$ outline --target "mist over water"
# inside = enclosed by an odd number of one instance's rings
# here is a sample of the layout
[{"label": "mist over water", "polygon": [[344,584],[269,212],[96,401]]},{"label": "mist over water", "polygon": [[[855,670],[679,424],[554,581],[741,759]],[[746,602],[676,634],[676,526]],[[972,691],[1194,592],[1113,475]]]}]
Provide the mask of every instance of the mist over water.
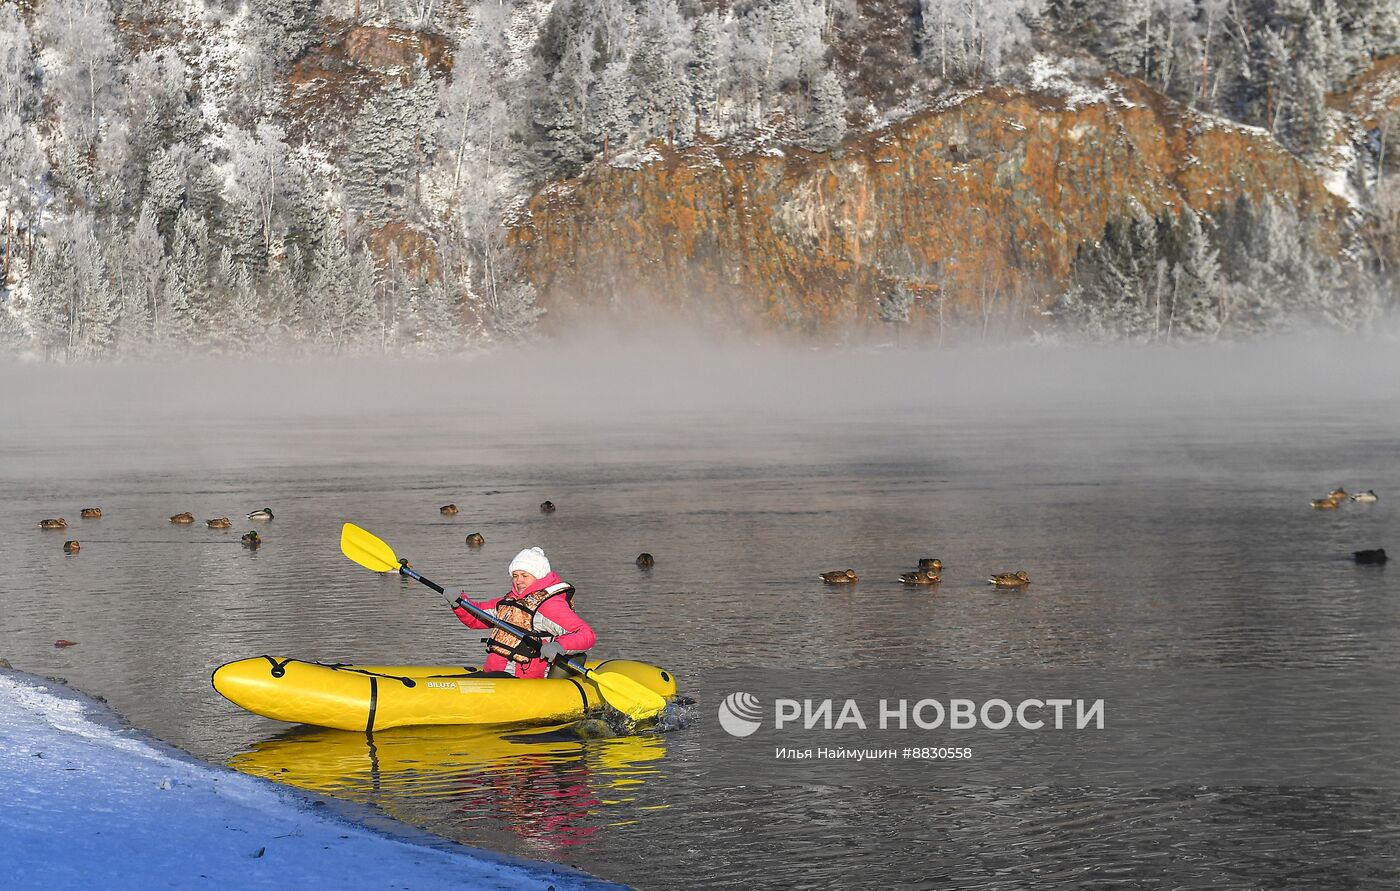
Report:
[{"label": "mist over water", "polygon": [[[662,333],[642,343],[599,335],[435,362],[218,360],[164,365],[0,366],[0,520],[7,558],[0,570],[0,657],[105,697],[134,723],[203,757],[363,802],[453,839],[576,865],[642,887],[766,884],[789,887],[875,887],[912,883],[1009,888],[1110,878],[1121,883],[1384,887],[1400,874],[1400,797],[1388,790],[1198,788],[1090,789],[1056,786],[981,788],[764,787],[714,782],[717,754],[698,732],[741,673],[779,665],[917,672],[920,668],[1378,670],[1400,669],[1400,599],[1384,568],[1354,566],[1351,550],[1394,545],[1400,525],[1400,353],[1387,341],[1318,338],[1186,349],[817,350],[726,344]],[[433,580],[483,596],[500,593],[514,551],[538,543],[579,590],[579,609],[601,634],[597,653],[663,664],[698,701],[693,728],[628,741],[515,743],[411,731],[383,737],[371,750],[360,735],[305,733],[242,712],[209,689],[208,672],[224,661],[262,653],[356,662],[477,663],[481,646],[426,589],[350,565],[335,543],[346,519],[377,532]],[[1314,512],[1307,503],[1336,486],[1380,492],[1379,503]],[[908,590],[896,577],[926,555],[947,563],[936,590]],[[1026,592],[994,592],[985,575],[1021,568],[1034,579]],[[825,588],[815,574],[851,566],[862,578],[854,588]],[[240,548],[237,536],[256,527],[267,542],[257,552]],[[257,526],[242,514],[267,505],[277,519]],[[39,531],[40,518],[67,517],[66,532]],[[186,509],[201,522],[172,527],[166,517]],[[226,514],[235,528],[210,531],[201,521]],[[644,549],[658,558],[648,573],[632,564]],[[463,546],[469,531],[486,535],[480,551]],[[102,520],[79,520],[85,506],[102,506]],[[61,553],[66,538],[83,541],[80,555]]]},{"label": "mist over water", "polygon": [[[365,359],[308,361],[215,359],[166,365],[0,365],[0,447],[31,441],[41,448],[0,465],[0,473],[24,477],[43,471],[95,476],[119,468],[252,464],[303,459],[323,465],[364,459],[375,445],[414,441],[413,459],[430,462],[516,460],[523,454],[582,463],[646,459],[655,436],[676,438],[659,457],[678,445],[688,457],[753,457],[756,448],[791,461],[820,463],[831,458],[828,431],[867,432],[859,447],[886,456],[909,444],[900,426],[952,428],[958,420],[996,420],[1009,430],[1059,419],[1096,424],[1104,436],[1145,419],[1168,418],[1228,435],[1220,422],[1264,417],[1297,421],[1299,436],[1323,417],[1354,415],[1357,436],[1395,420],[1400,351],[1388,341],[1316,337],[1247,345],[1083,348],[1029,347],[943,351],[872,349],[861,351],[718,345],[690,335],[665,335],[640,343],[593,333],[580,342],[549,343],[435,361]],[[580,432],[608,446],[605,451],[559,447]],[[341,423],[354,427],[351,438],[322,435]],[[791,436],[793,424],[810,424],[801,439]]]}]

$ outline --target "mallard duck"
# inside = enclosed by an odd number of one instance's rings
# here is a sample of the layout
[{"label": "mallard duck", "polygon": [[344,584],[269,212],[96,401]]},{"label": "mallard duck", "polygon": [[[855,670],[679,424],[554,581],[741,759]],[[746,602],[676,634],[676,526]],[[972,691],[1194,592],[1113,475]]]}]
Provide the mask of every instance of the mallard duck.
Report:
[{"label": "mallard duck", "polygon": [[906,585],[931,585],[941,582],[941,577],[937,572],[930,569],[921,569],[920,571],[901,574],[899,579]]},{"label": "mallard duck", "polygon": [[653,567],[655,562],[653,555],[644,551],[636,558],[635,563],[637,566],[644,569]]},{"label": "mallard duck", "polygon": [[169,521],[174,524],[191,524],[196,520],[191,512],[183,512],[170,517]]},{"label": "mallard duck", "polygon": [[453,503],[451,503],[440,507],[440,513],[444,515],[455,515],[459,513],[459,508]]},{"label": "mallard duck", "polygon": [[1327,497],[1331,499],[1340,501],[1349,497],[1347,492],[1341,488],[1336,488],[1330,492]]},{"label": "mallard duck", "polygon": [[209,528],[218,529],[224,529],[229,528],[233,525],[228,517],[223,517],[219,518],[206,520],[206,524]]},{"label": "mallard duck", "polygon": [[250,548],[256,548],[260,546],[262,541],[259,535],[256,531],[250,531],[241,536],[241,541],[244,546]]},{"label": "mallard duck", "polygon": [[93,519],[102,517],[102,511],[99,507],[82,508],[80,514],[82,518]]},{"label": "mallard duck", "polygon": [[1357,563],[1362,564],[1377,565],[1386,563],[1388,558],[1383,548],[1370,549],[1353,552],[1353,558]]},{"label": "mallard duck", "polygon": [[45,519],[40,521],[38,525],[43,529],[66,529],[68,525],[65,519],[61,518],[55,519]]},{"label": "mallard duck", "polygon": [[931,571],[935,573],[940,573],[944,564],[939,558],[921,558],[918,563],[918,569],[922,571]]},{"label": "mallard duck", "polygon": [[275,519],[271,508],[265,508],[251,512],[247,514],[247,519],[252,520],[270,520]]},{"label": "mallard duck", "polygon": [[1378,497],[1373,490],[1368,490],[1364,492],[1355,493],[1350,496],[1351,500],[1355,502],[1366,503],[1372,503],[1378,501]]},{"label": "mallard duck", "polygon": [[843,571],[832,571],[821,573],[819,577],[823,582],[830,584],[846,584],[858,582],[858,576],[854,569],[848,569]]},{"label": "mallard duck", "polygon": [[467,546],[474,548],[478,548],[483,546],[485,542],[484,538],[480,533],[475,532],[468,534],[465,538],[465,542]]},{"label": "mallard duck", "polygon": [[63,549],[68,554],[78,553],[80,549],[80,542],[76,540],[69,540],[64,542]]},{"label": "mallard duck", "polygon": [[540,511],[546,513],[554,512],[557,509],[552,501],[546,500],[539,505]]},{"label": "mallard duck", "polygon": [[1319,499],[1313,499],[1310,503],[1313,508],[1326,510],[1337,509],[1340,503],[1339,501],[1330,497]]},{"label": "mallard duck", "polygon": [[1013,573],[1005,573],[995,574],[988,578],[988,582],[996,586],[1010,588],[1021,587],[1030,584],[1030,580],[1027,573],[1024,570]]}]

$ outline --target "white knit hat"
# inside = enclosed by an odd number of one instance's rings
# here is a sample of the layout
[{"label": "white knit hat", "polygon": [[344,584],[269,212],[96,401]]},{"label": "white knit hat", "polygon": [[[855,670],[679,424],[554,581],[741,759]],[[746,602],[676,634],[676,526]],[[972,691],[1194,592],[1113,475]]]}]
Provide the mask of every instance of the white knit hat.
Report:
[{"label": "white knit hat", "polygon": [[520,551],[510,563],[508,572],[512,573],[518,570],[523,570],[533,575],[538,579],[543,578],[551,572],[550,564],[542,549],[538,547],[531,547]]}]

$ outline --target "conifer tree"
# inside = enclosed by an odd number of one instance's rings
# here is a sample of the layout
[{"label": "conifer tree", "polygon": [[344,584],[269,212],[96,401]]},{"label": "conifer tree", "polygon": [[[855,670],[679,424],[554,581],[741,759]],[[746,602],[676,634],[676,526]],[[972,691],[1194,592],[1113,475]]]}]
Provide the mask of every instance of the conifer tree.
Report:
[{"label": "conifer tree", "polygon": [[72,299],[74,310],[70,341],[70,354],[78,358],[94,359],[102,356],[113,347],[119,307],[109,276],[107,263],[93,228],[93,219],[81,215],[71,221],[69,235],[75,293]]},{"label": "conifer tree", "polygon": [[209,244],[207,227],[202,218],[188,208],[178,213],[169,245],[163,279],[162,305],[155,333],[157,342],[163,347],[178,349],[205,343],[207,328],[213,308],[208,286],[209,274]]},{"label": "conifer tree", "polygon": [[719,17],[718,12],[712,11],[696,16],[691,44],[691,62],[688,79],[692,89],[692,100],[700,128],[711,135],[719,135],[720,129],[718,119],[718,99],[722,65],[721,56]]},{"label": "conifer tree", "polygon": [[845,99],[839,78],[833,71],[827,71],[818,77],[813,87],[811,111],[806,130],[808,147],[820,151],[829,150],[840,142],[846,133]]}]

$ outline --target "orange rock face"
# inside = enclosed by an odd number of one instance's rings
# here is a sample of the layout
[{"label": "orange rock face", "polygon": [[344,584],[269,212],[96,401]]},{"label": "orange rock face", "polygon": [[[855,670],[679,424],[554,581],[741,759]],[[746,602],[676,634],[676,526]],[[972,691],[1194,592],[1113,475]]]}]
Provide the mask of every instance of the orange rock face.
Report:
[{"label": "orange rock face", "polygon": [[580,178],[551,185],[534,197],[512,236],[548,313],[541,322],[550,330],[603,311],[624,316],[664,312],[689,320],[821,336],[878,323],[878,300],[902,283],[915,294],[911,323],[936,326],[938,319],[992,319],[1024,334],[1039,325],[1039,312],[1064,285],[1079,244],[1099,238],[1109,218],[1126,216],[1134,199],[1155,215],[1187,206],[1207,216],[1241,196],[1284,195],[1333,242],[1347,205],[1325,189],[1322,178],[1263,131],[1194,113],[1131,79],[1113,77],[1096,86],[1100,99],[1075,105],[1063,97],[1007,90],[982,91],[874,132],[854,136],[829,155],[788,148],[740,154],[718,145],[698,145],[679,152],[653,145],[648,162],[630,170],[596,163]]}]

